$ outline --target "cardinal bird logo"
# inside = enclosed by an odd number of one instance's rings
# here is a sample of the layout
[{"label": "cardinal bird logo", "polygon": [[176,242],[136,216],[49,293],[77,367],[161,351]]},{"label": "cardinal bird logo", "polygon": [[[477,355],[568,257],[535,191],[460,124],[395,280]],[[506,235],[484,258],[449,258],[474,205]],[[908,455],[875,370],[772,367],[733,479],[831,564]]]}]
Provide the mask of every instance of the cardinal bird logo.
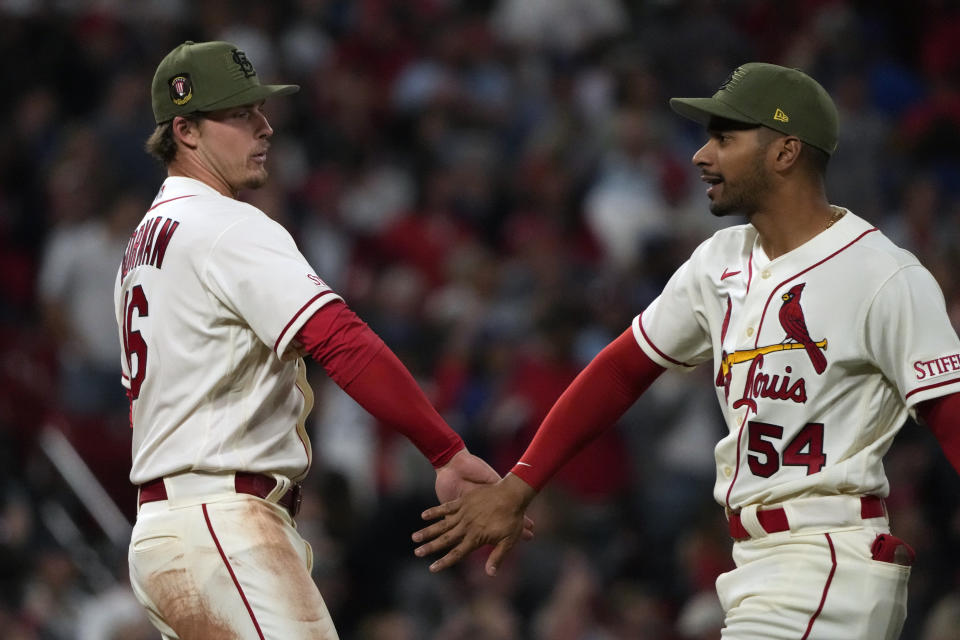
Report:
[{"label": "cardinal bird logo", "polygon": [[817,374],[822,374],[827,364],[826,358],[816,342],[810,336],[805,321],[803,311],[800,304],[801,293],[805,286],[805,282],[794,286],[782,296],[783,304],[779,312],[779,320],[786,333],[786,337],[784,341],[791,340],[803,346],[806,351]]}]

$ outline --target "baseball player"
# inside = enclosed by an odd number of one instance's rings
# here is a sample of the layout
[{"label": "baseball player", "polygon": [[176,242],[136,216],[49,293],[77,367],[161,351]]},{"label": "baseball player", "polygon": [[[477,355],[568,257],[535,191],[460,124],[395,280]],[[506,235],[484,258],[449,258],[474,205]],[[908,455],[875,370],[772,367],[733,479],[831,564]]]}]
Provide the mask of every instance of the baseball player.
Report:
[{"label": "baseball player", "polygon": [[157,126],[146,147],[167,166],[168,175],[148,212],[130,237],[115,283],[115,306],[122,347],[122,379],[129,395],[132,432],[132,482],[139,487],[139,507],[128,555],[132,589],[165,639],[337,639],[337,634],[321,596],[311,578],[312,552],[294,524],[312,452],[304,421],[314,402],[301,357],[308,354],[322,364],[330,377],[374,416],[405,434],[436,467],[438,498],[448,501],[475,484],[499,480],[492,468],[466,451],[460,438],[443,422],[399,360],[307,264],[288,232],[258,209],[236,199],[238,191],[263,186],[268,174],[265,167],[272,131],[264,111],[265,99],[296,92],[296,85],[263,85],[245,53],[227,42],[185,42],[161,61],[152,82],[152,104]]},{"label": "baseball player", "polygon": [[482,543],[496,544],[486,563],[491,576],[518,536],[523,509],[557,469],[595,435],[616,421],[665,368],[689,369],[707,362],[716,372],[716,391],[729,431],[715,447],[716,473],[714,496],[728,516],[736,568],[716,581],[725,616],[724,638],[896,639],[905,620],[907,583],[914,554],[906,543],[891,535],[884,500],[889,490],[881,460],[909,412],[934,431],[952,464],[960,471],[960,342],[947,317],[943,295],[929,272],[868,222],[826,200],[823,174],[837,143],[837,111],[825,89],[801,71],[754,62],[736,69],[711,98],[673,98],[673,110],[706,126],[709,140],[694,154],[714,215],[744,214],[749,223],[722,230],[701,244],[671,278],[661,295],[583,371],[559,399],[513,471],[499,483],[423,513],[426,519],[446,517],[414,534],[418,555],[450,549],[430,567],[434,572],[451,565]]}]

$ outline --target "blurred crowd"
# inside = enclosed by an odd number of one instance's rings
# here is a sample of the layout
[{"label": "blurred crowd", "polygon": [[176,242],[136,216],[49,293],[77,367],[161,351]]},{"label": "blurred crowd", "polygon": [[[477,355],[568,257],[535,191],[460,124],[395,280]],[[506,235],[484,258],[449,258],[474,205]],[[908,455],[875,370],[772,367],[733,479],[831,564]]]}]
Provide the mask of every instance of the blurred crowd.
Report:
[{"label": "blurred crowd", "polygon": [[[398,354],[469,448],[503,473],[511,467],[559,393],[605,344],[624,330],[698,243],[732,220],[714,220],[690,158],[704,140],[703,130],[669,112],[668,97],[710,95],[735,65],[756,59],[802,68],[825,84],[840,108],[842,138],[829,170],[829,199],[869,220],[931,268],[960,330],[960,12],[950,0],[777,3],[741,0],[0,0],[0,115],[0,483],[0,635],[9,640],[134,640],[156,638],[127,587],[124,541],[105,526],[82,470],[89,469],[128,522],[133,520],[135,492],[126,479],[131,451],[111,290],[128,235],[148,206],[164,174],[142,147],[153,126],[148,86],[162,55],[184,40],[229,40],[245,50],[264,82],[299,82],[299,94],[267,103],[273,137],[269,186],[242,196],[287,226],[316,270]],[[377,424],[311,364],[317,402],[310,424],[315,456],[298,525],[315,550],[314,574],[344,640],[701,640],[718,639],[721,614],[712,583],[731,563],[723,511],[712,501],[713,447],[723,430],[708,370],[664,375],[621,421],[570,463],[534,504],[537,539],[518,548],[495,580],[482,575],[482,552],[454,570],[435,576],[411,552],[421,510],[434,502],[431,467],[409,443]],[[887,458],[892,525],[918,551],[904,640],[960,639],[960,481],[926,430],[909,421]]]}]

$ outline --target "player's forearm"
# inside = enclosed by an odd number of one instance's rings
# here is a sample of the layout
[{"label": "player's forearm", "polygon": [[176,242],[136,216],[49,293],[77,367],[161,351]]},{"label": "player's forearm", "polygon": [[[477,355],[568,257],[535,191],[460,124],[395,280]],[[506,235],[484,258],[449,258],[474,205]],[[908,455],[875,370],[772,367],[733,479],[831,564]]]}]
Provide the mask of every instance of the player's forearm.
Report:
[{"label": "player's forearm", "polygon": [[664,370],[644,353],[628,329],[602,351],[576,378],[553,406],[526,451],[511,472],[536,490],[541,489],[562,466],[588,443],[617,421],[636,400]]},{"label": "player's forearm", "polygon": [[343,303],[333,303],[321,309],[309,320],[297,335],[297,340],[324,368],[333,380],[374,417],[404,435],[438,468],[445,464],[465,446],[461,439],[445,422],[430,403],[407,369],[375,333]]},{"label": "player's forearm", "polygon": [[445,422],[430,403],[409,372],[390,349],[384,345],[357,377],[343,388],[347,393],[376,418],[406,436],[430,461],[435,468],[444,465],[459,451],[465,447],[463,441]]},{"label": "player's forearm", "polygon": [[921,417],[925,423],[938,440],[945,455],[954,468],[960,474],[960,392],[924,402],[918,408]]}]

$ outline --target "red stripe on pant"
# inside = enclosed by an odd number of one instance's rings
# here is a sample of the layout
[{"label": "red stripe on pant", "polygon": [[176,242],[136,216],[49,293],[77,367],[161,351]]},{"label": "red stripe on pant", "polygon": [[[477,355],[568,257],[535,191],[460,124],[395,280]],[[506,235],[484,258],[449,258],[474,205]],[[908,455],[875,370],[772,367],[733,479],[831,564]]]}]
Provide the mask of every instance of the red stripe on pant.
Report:
[{"label": "red stripe on pant", "polygon": [[222,548],[211,523],[206,504],[202,504],[202,509],[208,529],[222,559],[235,585],[257,632],[258,636],[261,640],[265,640],[263,633],[242,587],[239,582],[229,561],[225,553]]},{"label": "red stripe on pant", "polygon": [[809,621],[808,626],[801,640],[807,640],[810,634],[815,621],[823,610],[829,589],[836,571],[837,565],[836,552],[830,534],[824,534],[829,545],[832,566],[824,587],[818,608]]}]

